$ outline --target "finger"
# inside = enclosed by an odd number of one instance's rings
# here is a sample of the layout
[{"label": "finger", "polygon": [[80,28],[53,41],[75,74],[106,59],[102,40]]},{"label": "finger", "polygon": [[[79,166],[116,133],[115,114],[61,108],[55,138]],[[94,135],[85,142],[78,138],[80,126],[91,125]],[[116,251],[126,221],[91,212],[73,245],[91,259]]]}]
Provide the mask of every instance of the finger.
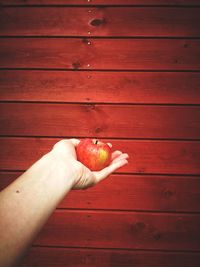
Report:
[{"label": "finger", "polygon": [[64,143],[65,144],[66,144],[70,141],[67,139],[61,139],[61,140],[55,143],[53,147],[53,148],[57,148],[57,149],[62,147]]},{"label": "finger", "polygon": [[69,139],[74,146],[76,147],[80,142],[80,140],[79,139],[71,138],[73,139]]},{"label": "finger", "polygon": [[113,152],[111,158],[112,161],[117,157],[122,154],[122,152],[118,150],[117,150]]},{"label": "finger", "polygon": [[112,144],[111,143],[107,143],[110,148],[112,148]]},{"label": "finger", "polygon": [[119,160],[124,159],[128,159],[129,157],[130,156],[126,153],[124,153],[120,155],[115,158],[112,162],[113,163],[118,161]]},{"label": "finger", "polygon": [[129,162],[125,159],[123,159],[118,161],[114,163],[113,163],[107,167],[98,172],[94,172],[97,182],[98,182],[104,179],[112,173],[114,172],[121,167],[127,164]]}]

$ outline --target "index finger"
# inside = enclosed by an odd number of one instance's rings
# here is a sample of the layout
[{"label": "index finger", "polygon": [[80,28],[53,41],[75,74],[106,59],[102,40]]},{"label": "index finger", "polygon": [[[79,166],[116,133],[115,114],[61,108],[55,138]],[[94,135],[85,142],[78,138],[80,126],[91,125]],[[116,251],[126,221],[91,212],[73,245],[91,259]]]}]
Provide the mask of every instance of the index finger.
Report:
[{"label": "index finger", "polygon": [[71,138],[73,139],[69,139],[74,146],[77,147],[80,142],[80,140],[75,138]]}]

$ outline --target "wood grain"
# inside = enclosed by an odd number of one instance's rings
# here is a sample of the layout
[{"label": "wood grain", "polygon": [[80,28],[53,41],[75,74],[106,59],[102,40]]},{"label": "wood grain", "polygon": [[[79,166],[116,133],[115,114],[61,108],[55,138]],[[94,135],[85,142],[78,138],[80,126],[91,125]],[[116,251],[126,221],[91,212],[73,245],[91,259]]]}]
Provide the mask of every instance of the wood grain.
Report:
[{"label": "wood grain", "polygon": [[198,5],[200,4],[199,0],[105,0],[107,1],[101,0],[90,1],[80,0],[30,0],[26,1],[22,0],[0,0],[0,4],[5,5],[60,5],[58,4],[65,5],[83,5],[87,6],[94,5],[101,5],[105,6],[106,5],[114,5],[112,6],[119,5],[123,6],[128,5],[134,5],[138,6],[143,5],[150,5],[157,6],[157,5],[161,6],[166,5],[179,6],[186,5],[190,6],[194,5]]},{"label": "wood grain", "polygon": [[[118,172],[134,173],[177,174],[188,174],[200,175],[200,142],[196,141],[155,141],[147,140],[143,141],[135,140],[115,140],[107,139],[106,141],[110,141],[113,145],[113,150],[120,150],[128,153],[130,157],[129,164],[121,168]],[[25,170],[45,153],[47,153],[59,139],[55,138],[18,138],[0,137],[0,162],[1,170]]]},{"label": "wood grain", "polygon": [[111,138],[160,138],[171,139],[169,138],[198,139],[200,136],[200,107],[194,106],[152,106],[144,105],[140,106],[128,105],[100,105],[90,104],[86,105],[76,104],[62,104],[8,103],[0,103],[0,114],[1,112],[0,122],[1,126],[0,131],[0,135],[15,136],[77,136],[82,137],[86,136],[93,137],[93,136]]},{"label": "wood grain", "polygon": [[168,39],[92,39],[89,45],[87,38],[27,38],[12,38],[12,43],[10,38],[2,38],[0,45],[0,68],[42,68],[49,69],[53,68],[58,69],[88,69],[93,70],[97,69],[136,70],[200,70],[200,64],[199,60],[200,52],[200,40]]},{"label": "wood grain", "polygon": [[108,248],[141,249],[179,250],[199,251],[200,245],[200,235],[199,231],[200,217],[199,213],[195,215],[183,214],[172,214],[123,212],[83,211],[66,211],[56,211],[52,217],[49,220],[34,244],[39,245],[58,246]]},{"label": "wood grain", "polygon": [[[170,176],[136,175],[131,175],[115,174],[117,175],[112,175],[97,186],[84,191],[80,190],[80,191],[75,190],[70,192],[64,200],[59,204],[59,208],[82,209],[94,209],[117,210],[130,210],[161,211],[186,212],[200,212],[200,177],[186,176]],[[0,172],[0,190],[4,188],[21,175],[21,172]]]},{"label": "wood grain", "polygon": [[24,71],[0,70],[0,100],[5,101],[29,101],[70,102],[79,102],[88,103],[92,102],[117,103],[128,103],[132,104],[136,103],[167,104],[200,104],[200,73],[170,72],[157,73],[153,72],[92,72],[86,71],[82,72],[66,71]]},{"label": "wood grain", "polygon": [[132,266],[137,267],[152,267],[156,266],[169,267],[175,267],[179,266],[186,267],[199,267],[200,257],[200,253],[189,253],[167,252],[143,251],[112,250],[100,249],[67,248],[55,248],[37,247],[33,247],[27,256],[21,267],[30,267],[34,266],[41,267],[47,267],[51,266],[58,267],[62,267],[66,265],[66,261],[68,267],[81,267],[85,266],[90,267],[128,267]]},{"label": "wood grain", "polygon": [[128,267],[132,266],[197,267],[200,261],[200,140],[200,106],[200,81],[199,77],[200,61],[200,33],[199,0],[125,0],[91,0],[29,0],[0,0],[0,54],[0,101],[0,126],[0,190],[15,179],[34,162],[51,149],[53,144],[61,138],[76,137],[96,137],[112,143],[114,148],[128,153],[130,157],[129,164],[95,187],[84,191],[71,191],[60,204],[43,229],[22,266],[79,266],[106,267],[111,266]]},{"label": "wood grain", "polygon": [[10,7],[0,9],[0,36],[84,36],[88,36],[88,31],[90,31],[90,36],[120,36],[137,37],[141,36],[150,37],[154,36],[159,37],[196,37],[200,36],[200,8],[154,8],[117,7],[113,8],[91,8],[69,7],[45,7],[39,7],[29,8],[31,7],[11,8]]}]

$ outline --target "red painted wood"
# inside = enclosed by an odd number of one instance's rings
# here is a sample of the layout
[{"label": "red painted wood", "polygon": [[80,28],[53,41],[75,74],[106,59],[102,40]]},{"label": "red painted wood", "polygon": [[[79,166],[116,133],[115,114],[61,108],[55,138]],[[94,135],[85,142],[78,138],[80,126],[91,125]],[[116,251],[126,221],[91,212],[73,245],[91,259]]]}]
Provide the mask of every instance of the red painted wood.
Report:
[{"label": "red painted wood", "polygon": [[[156,141],[120,140],[111,140],[105,140],[113,143],[113,149],[121,150],[128,153],[130,157],[129,164],[119,170],[119,172],[136,173],[149,173],[172,174],[191,174],[200,175],[200,166],[199,162],[200,156],[200,142],[196,141]],[[40,158],[43,154],[48,152],[59,139],[53,138],[18,138],[0,137],[0,162],[1,170],[25,170],[35,161]]]},{"label": "red painted wood", "polygon": [[[200,177],[186,176],[176,176],[128,175],[117,175],[112,175],[107,179],[103,181],[97,186],[84,191],[80,190],[80,191],[75,190],[70,192],[63,201],[59,204],[59,208],[82,209],[128,210],[170,211],[177,212],[200,212]],[[21,172],[0,172],[0,190],[4,188],[21,175]]]},{"label": "red painted wood", "polygon": [[[96,187],[83,192],[73,191],[60,203],[59,208],[50,219],[35,244],[50,246],[75,247],[62,249],[48,248],[34,248],[24,266],[125,266],[199,266],[199,258],[200,244],[199,226],[200,222],[199,206],[200,145],[199,141],[181,141],[180,138],[199,139],[199,106],[125,105],[137,103],[164,104],[199,104],[199,75],[198,71],[200,66],[199,58],[200,52],[199,39],[190,39],[186,37],[199,37],[199,23],[198,8],[191,6],[200,5],[200,0],[131,0],[105,0],[74,0],[39,0],[24,1],[20,0],[0,0],[1,5],[24,5],[24,7],[0,7],[0,35],[5,35],[70,36],[77,38],[1,38],[0,51],[0,68],[41,68],[46,70],[36,71],[5,70],[0,72],[2,101],[32,101],[67,102],[67,104],[4,103],[0,130],[3,135],[35,135],[36,137],[12,138],[0,137],[0,168],[11,172],[0,172],[0,186],[4,186],[20,173],[12,170],[24,170],[49,150],[58,139],[52,136],[89,136],[109,137],[115,148],[130,153],[129,164]],[[176,138],[179,140],[132,140],[127,138]],[[104,19],[102,25],[91,27],[90,22],[93,18]],[[144,38],[89,38],[94,36],[130,36]],[[87,115],[84,103],[98,102],[102,105],[88,105]],[[80,119],[87,119],[88,123],[85,128],[80,126]],[[65,124],[68,117],[74,120],[74,128],[72,123]],[[136,252],[131,249],[142,249],[151,251]],[[110,71],[90,72],[85,70],[109,70]],[[146,37],[176,37],[172,38],[146,38]],[[146,70],[155,72],[138,72],[138,70]],[[67,8],[58,5],[73,5]],[[108,5],[104,9],[97,5]],[[138,7],[124,7],[127,5],[135,5]],[[186,8],[178,5],[191,5]],[[186,253],[178,253],[177,250],[182,250]],[[33,8],[25,7],[39,4]],[[85,71],[71,72],[76,69]],[[88,246],[94,249],[83,249]],[[132,73],[127,70],[137,70]],[[36,108],[40,108],[40,115]],[[94,119],[89,122],[88,117]]]},{"label": "red painted wood", "polygon": [[[186,106],[182,107],[172,106],[152,106],[144,105],[140,106],[118,105],[98,105],[62,104],[8,103],[0,103],[0,112],[1,113],[0,122],[1,126],[0,131],[0,135],[48,136],[77,136],[81,137],[88,136],[92,137],[95,136],[99,137],[116,138],[183,138],[198,139],[200,136],[200,107],[195,106],[191,107]],[[179,118],[184,118],[183,120]]]},{"label": "red painted wood", "polygon": [[119,212],[91,211],[71,211],[58,211],[51,217],[34,244],[41,245],[56,246],[85,247],[108,248],[145,249],[178,250],[189,250],[199,251],[200,247],[200,235],[199,230],[200,218],[200,214],[192,215],[187,214],[153,213]]},{"label": "red painted wood", "polygon": [[33,38],[29,39],[23,38],[3,38],[0,44],[0,68],[44,68],[48,69],[53,68],[60,69],[115,69],[136,70],[140,69],[149,70],[198,70],[200,67],[199,57],[200,53],[200,40],[168,39],[90,39],[91,43],[89,46],[85,38],[71,38],[67,39],[53,38]]},{"label": "red painted wood", "polygon": [[89,11],[88,8],[66,7],[59,7],[49,8],[39,7],[29,8],[31,7],[11,8],[10,7],[0,9],[0,35],[13,36],[84,36],[88,36],[88,31],[90,31],[92,36],[144,36],[148,37],[155,36],[171,36],[175,37],[179,36],[183,37],[200,36],[200,15],[199,17],[200,9],[196,7],[192,8],[144,8],[126,7],[104,8],[91,8]]},{"label": "red painted wood", "polygon": [[55,248],[37,247],[33,247],[27,256],[21,267],[30,267],[34,266],[41,267],[50,267],[48,266],[61,267],[66,266],[66,262],[68,267],[81,267],[85,266],[90,267],[128,267],[132,266],[137,267],[153,267],[157,266],[168,267],[175,267],[179,266],[186,267],[199,267],[200,257],[200,253],[157,252],[153,251],[139,251],[117,250],[95,249],[73,248]]},{"label": "red painted wood", "polygon": [[92,72],[86,71],[82,72],[66,71],[24,71],[0,70],[0,100],[7,101],[32,101],[71,102],[81,102],[88,103],[92,102],[117,103],[137,103],[190,104],[200,104],[200,73],[170,72],[159,73],[154,72]]},{"label": "red painted wood", "polygon": [[93,5],[114,5],[112,6],[119,5],[123,5],[121,6],[128,5],[134,5],[138,6],[143,5],[161,5],[159,6],[166,5],[190,5],[198,5],[200,4],[199,0],[105,0],[92,0],[88,1],[82,0],[29,0],[25,2],[24,0],[0,0],[0,3],[6,5],[50,5],[60,5],[58,4],[66,5],[86,5],[84,6]]}]

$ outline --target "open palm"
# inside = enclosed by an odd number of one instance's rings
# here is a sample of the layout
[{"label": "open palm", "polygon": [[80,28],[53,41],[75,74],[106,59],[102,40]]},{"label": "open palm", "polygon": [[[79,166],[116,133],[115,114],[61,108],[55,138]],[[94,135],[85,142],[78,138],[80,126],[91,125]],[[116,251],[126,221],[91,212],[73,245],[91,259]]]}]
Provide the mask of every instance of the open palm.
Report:
[{"label": "open palm", "polygon": [[[78,171],[78,177],[74,184],[73,189],[85,189],[87,188],[95,185],[107,177],[121,167],[127,164],[128,162],[128,154],[124,153],[120,152],[122,151],[117,150],[112,153],[111,159],[111,163],[106,167],[100,171],[92,171],[85,166],[81,162],[77,161],[76,152],[76,146],[79,144],[80,140],[78,139],[70,139],[66,140],[62,140],[55,144],[54,149],[55,149],[66,158],[66,161],[70,159],[74,159],[70,161]],[[107,144],[111,147],[113,146],[109,143]]]}]

